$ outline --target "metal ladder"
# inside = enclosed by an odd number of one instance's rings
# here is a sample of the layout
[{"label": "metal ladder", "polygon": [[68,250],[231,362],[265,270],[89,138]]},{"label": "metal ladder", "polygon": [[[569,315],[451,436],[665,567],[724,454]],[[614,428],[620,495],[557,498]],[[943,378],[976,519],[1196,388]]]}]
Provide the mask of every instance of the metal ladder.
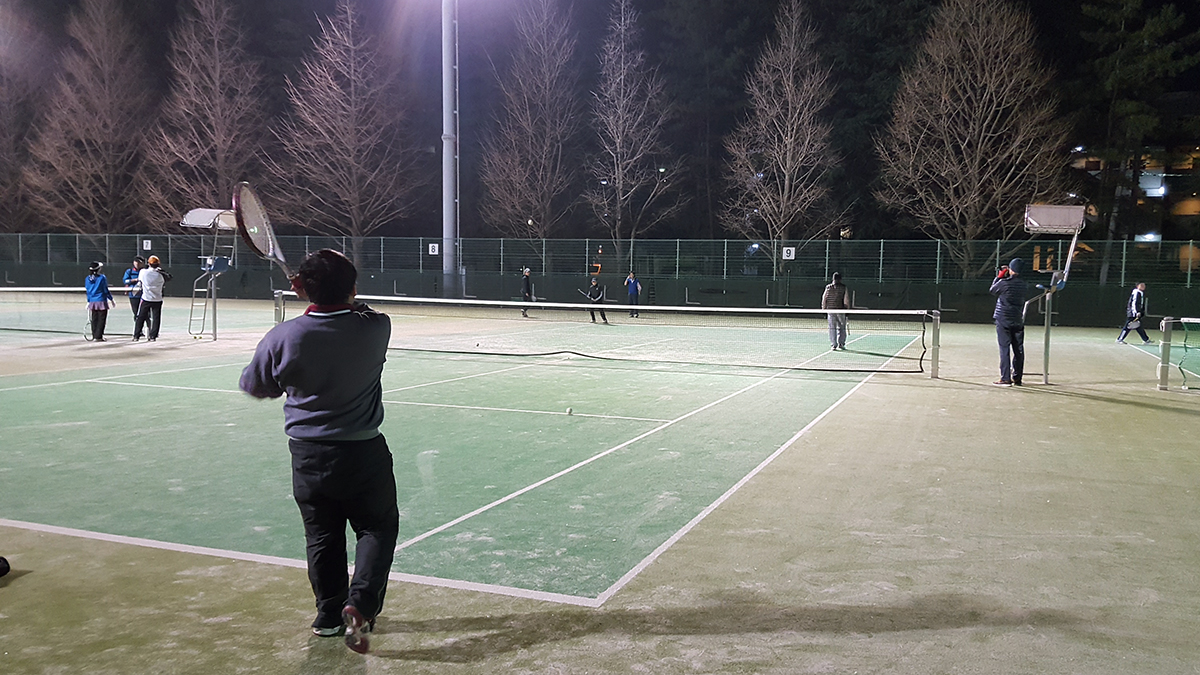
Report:
[{"label": "metal ladder", "polygon": [[209,327],[210,306],[211,304],[211,333],[215,341],[217,332],[216,319],[217,283],[219,276],[228,270],[236,254],[236,233],[229,232],[228,243],[222,243],[222,228],[213,227],[213,244],[210,255],[199,256],[203,273],[194,280],[188,327],[188,333],[199,340]]}]

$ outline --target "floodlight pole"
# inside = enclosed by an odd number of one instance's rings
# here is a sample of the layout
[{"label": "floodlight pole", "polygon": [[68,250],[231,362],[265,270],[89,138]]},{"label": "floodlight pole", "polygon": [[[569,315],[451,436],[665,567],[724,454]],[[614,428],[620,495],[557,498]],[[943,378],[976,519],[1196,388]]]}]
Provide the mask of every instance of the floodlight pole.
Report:
[{"label": "floodlight pole", "polygon": [[443,296],[447,298],[458,297],[457,289],[458,269],[457,259],[458,229],[458,151],[457,28],[457,0],[442,0],[442,20],[443,132],[442,184],[443,190],[443,221],[441,249],[443,280]]}]

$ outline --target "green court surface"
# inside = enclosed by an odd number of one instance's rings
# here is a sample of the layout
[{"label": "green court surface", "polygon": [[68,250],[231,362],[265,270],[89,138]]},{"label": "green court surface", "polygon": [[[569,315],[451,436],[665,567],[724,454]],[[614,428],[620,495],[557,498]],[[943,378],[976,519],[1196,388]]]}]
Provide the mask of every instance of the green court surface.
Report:
[{"label": "green court surface", "polygon": [[[228,330],[214,342],[186,336],[186,305],[170,304],[160,342],[90,344],[75,336],[0,332],[0,546],[15,570],[0,581],[0,673],[719,673],[1200,673],[1200,445],[1200,391],[1156,391],[1156,352],[1113,343],[1115,331],[1055,329],[1048,387],[1041,380],[1041,335],[1030,329],[1025,388],[996,388],[994,328],[946,325],[940,374],[835,372],[663,360],[608,361],[569,354],[535,357],[391,350],[384,376],[385,432],[395,459],[402,525],[389,596],[368,657],[307,634],[313,603],[303,572],[303,533],[292,496],[280,401],[254,401],[237,390],[237,377],[271,318],[269,305],[230,302]],[[492,322],[473,329],[480,338],[531,331],[573,332],[591,350],[617,350],[669,335],[625,324],[612,312],[613,325]],[[464,333],[466,326],[396,317],[396,344]],[[796,362],[833,358],[817,336],[778,353]],[[919,347],[907,340],[894,349],[903,358]]]}]

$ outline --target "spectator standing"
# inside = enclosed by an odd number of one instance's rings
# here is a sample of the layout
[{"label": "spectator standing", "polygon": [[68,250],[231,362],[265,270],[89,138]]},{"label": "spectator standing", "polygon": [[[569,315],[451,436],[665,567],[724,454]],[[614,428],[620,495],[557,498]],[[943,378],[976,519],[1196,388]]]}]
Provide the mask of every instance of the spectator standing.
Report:
[{"label": "spectator standing", "polygon": [[628,302],[631,308],[629,313],[630,317],[638,317],[639,315],[637,308],[641,289],[641,285],[634,272],[630,271],[629,275],[624,282],[627,290]]},{"label": "spectator standing", "polygon": [[145,259],[140,256],[136,256],[132,262],[132,267],[128,268],[124,273],[123,280],[123,286],[132,289],[128,291],[128,298],[130,303],[133,316],[136,321],[139,309],[141,297],[141,289],[138,283],[138,276],[140,271],[145,265]]},{"label": "spectator standing", "polygon": [[149,320],[149,326],[147,336],[148,341],[152,342],[156,341],[160,330],[164,283],[172,278],[170,274],[161,270],[159,257],[151,255],[147,260],[148,267],[139,270],[138,281],[142,294],[138,312],[135,322],[133,341],[139,341],[143,333],[143,328]]},{"label": "spectator standing", "polygon": [[827,310],[845,310],[850,309],[849,294],[847,287],[842,283],[840,272],[834,272],[831,279],[831,283],[826,286],[822,295],[821,308],[828,311],[827,316],[831,349],[836,350],[845,350],[848,330],[848,322],[847,313]]}]

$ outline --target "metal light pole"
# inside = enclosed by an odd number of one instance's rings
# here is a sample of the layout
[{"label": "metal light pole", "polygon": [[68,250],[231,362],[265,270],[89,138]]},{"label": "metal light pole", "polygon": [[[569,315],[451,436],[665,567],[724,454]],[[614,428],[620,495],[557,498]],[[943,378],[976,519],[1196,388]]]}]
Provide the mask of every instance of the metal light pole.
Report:
[{"label": "metal light pole", "polygon": [[458,297],[458,183],[458,109],[457,68],[458,64],[457,43],[457,0],[442,0],[442,28],[443,122],[443,170],[442,174],[443,192],[443,222],[441,247],[443,279],[443,296],[449,298]]}]

